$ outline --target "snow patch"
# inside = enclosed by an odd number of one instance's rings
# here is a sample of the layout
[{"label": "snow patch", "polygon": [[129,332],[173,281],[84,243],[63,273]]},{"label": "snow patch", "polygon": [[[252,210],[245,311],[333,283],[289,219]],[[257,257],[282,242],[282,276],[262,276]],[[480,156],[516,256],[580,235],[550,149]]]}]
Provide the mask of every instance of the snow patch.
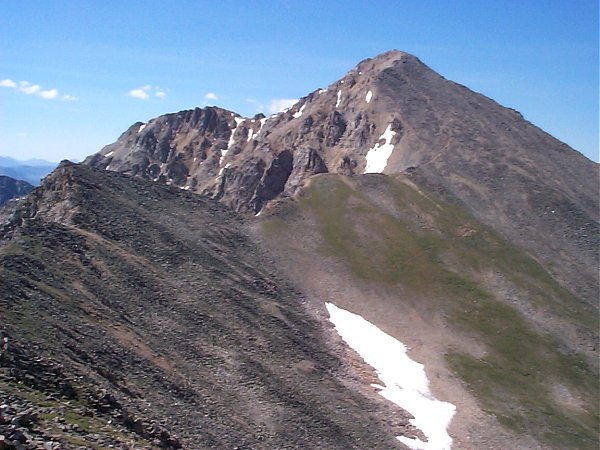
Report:
[{"label": "snow patch", "polygon": [[388,158],[391,156],[394,147],[391,143],[392,139],[396,132],[391,130],[391,124],[389,124],[383,134],[380,136],[379,140],[385,140],[384,144],[380,146],[378,141],[369,151],[366,156],[367,163],[363,173],[382,173],[386,166]]},{"label": "snow patch", "polygon": [[221,165],[228,151],[234,143],[235,141],[234,137],[235,133],[236,130],[239,125],[244,122],[245,119],[237,117],[234,117],[235,123],[236,121],[236,126],[231,129],[231,132],[229,140],[226,149],[222,150],[221,151],[221,155],[219,161],[219,165]]},{"label": "snow patch", "polygon": [[225,169],[229,169],[227,168],[231,167],[231,163],[227,163],[226,165],[219,170],[218,174],[218,178],[221,177]]},{"label": "snow patch", "polygon": [[110,165],[108,165],[105,170],[109,171],[110,169]]},{"label": "snow patch", "polygon": [[222,155],[223,158],[227,152],[231,147],[234,144],[235,140],[234,138],[235,132],[237,128],[232,128],[231,133],[226,149],[221,151]]},{"label": "snow patch", "polygon": [[270,117],[266,117],[259,120],[260,125],[259,128],[254,135],[254,138],[256,138],[262,129],[264,125],[269,118]]},{"label": "snow patch", "polygon": [[372,96],[372,92],[370,89],[366,95],[366,98],[365,99],[366,103],[370,103]]},{"label": "snow patch", "polygon": [[300,118],[302,115],[303,111],[305,108],[306,104],[304,104],[297,112],[293,114],[293,117],[296,118]]},{"label": "snow patch", "polygon": [[325,303],[330,316],[330,320],[343,340],[361,356],[367,364],[371,365],[385,386],[372,385],[379,389],[379,394],[412,414],[415,418],[409,421],[427,436],[427,442],[402,436],[396,438],[413,450],[451,450],[452,439],[446,430],[456,410],[455,405],[435,399],[428,388],[429,383],[423,365],[408,358],[406,346],[360,316],[337,307],[331,303]]},{"label": "snow patch", "polygon": [[110,152],[104,155],[104,157],[108,158],[109,157],[113,155],[114,153],[114,151],[110,151]]},{"label": "snow patch", "polygon": [[339,105],[341,101],[341,90],[338,90],[337,95],[337,101],[335,107],[337,108]]},{"label": "snow patch", "polygon": [[249,133],[248,135],[247,142],[250,142],[252,140],[254,132],[252,129],[249,129]]},{"label": "snow patch", "polygon": [[322,94],[328,91],[326,90],[328,89],[319,89],[318,92],[318,94]]},{"label": "snow patch", "polygon": [[137,133],[139,134],[146,126],[146,124],[142,124],[138,130]]}]

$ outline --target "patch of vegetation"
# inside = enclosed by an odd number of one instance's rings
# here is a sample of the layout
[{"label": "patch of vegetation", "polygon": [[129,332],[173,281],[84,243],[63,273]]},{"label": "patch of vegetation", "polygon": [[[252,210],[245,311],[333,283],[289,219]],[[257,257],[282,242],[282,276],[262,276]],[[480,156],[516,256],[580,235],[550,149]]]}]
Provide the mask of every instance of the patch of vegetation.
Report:
[{"label": "patch of vegetation", "polygon": [[275,233],[280,233],[288,229],[289,225],[283,220],[275,216],[272,216],[262,221],[261,226],[266,235],[269,235]]},{"label": "patch of vegetation", "polygon": [[[452,350],[446,355],[450,366],[489,412],[497,416],[501,423],[519,433],[529,434],[556,447],[587,448],[597,445],[598,427],[596,372],[580,356],[561,353],[559,343],[554,337],[537,332],[515,308],[497,299],[472,277],[485,268],[500,272],[516,285],[530,292],[529,302],[595,330],[596,319],[569,293],[554,281],[538,263],[468,215],[462,208],[441,202],[429,193],[420,193],[400,179],[383,178],[381,182],[396,211],[380,207],[368,197],[368,192],[357,189],[346,179],[334,176],[322,176],[315,179],[300,202],[300,208],[314,216],[323,244],[321,250],[326,254],[341,259],[356,277],[372,282],[400,286],[430,301],[423,307],[443,313],[453,327],[471,335],[486,345],[487,355],[481,359]],[[548,388],[558,381],[587,401],[579,411],[571,410],[554,402]]]}]

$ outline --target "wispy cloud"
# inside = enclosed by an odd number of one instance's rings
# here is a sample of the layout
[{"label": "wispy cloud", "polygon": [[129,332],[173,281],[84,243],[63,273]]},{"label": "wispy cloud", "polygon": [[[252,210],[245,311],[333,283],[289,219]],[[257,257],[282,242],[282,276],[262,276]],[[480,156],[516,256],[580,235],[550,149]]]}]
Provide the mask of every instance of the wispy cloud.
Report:
[{"label": "wispy cloud", "polygon": [[19,90],[24,93],[28,95],[36,94],[40,92],[41,90],[41,86],[37,84],[32,84],[26,81],[22,81],[18,84],[20,85]]},{"label": "wispy cloud", "polygon": [[218,100],[218,96],[214,93],[212,92],[208,92],[204,97],[205,100]]},{"label": "wispy cloud", "polygon": [[273,99],[269,102],[268,109],[269,113],[272,114],[277,113],[293,106],[299,99]]},{"label": "wispy cloud", "polygon": [[146,100],[150,98],[149,93],[148,95],[147,90],[142,87],[142,88],[133,89],[128,92],[128,96],[139,99]]},{"label": "wispy cloud", "polygon": [[77,99],[77,97],[67,94],[62,96],[61,96],[60,100],[63,101],[76,101]]},{"label": "wispy cloud", "polygon": [[5,79],[0,81],[0,87],[16,88],[17,84],[13,81],[9,79]]},{"label": "wispy cloud", "polygon": [[4,87],[18,90],[20,92],[27,95],[35,95],[47,100],[58,99],[66,101],[73,101],[78,99],[74,96],[67,94],[60,96],[58,89],[51,89],[43,90],[39,84],[34,84],[23,80],[18,83],[9,79],[0,80],[0,87]]},{"label": "wispy cloud", "polygon": [[127,95],[131,97],[143,100],[147,100],[153,97],[164,99],[167,95],[167,91],[157,86],[148,85],[144,85],[144,86],[128,91]]},{"label": "wispy cloud", "polygon": [[49,99],[54,99],[58,97],[58,90],[54,89],[52,89],[50,90],[40,91],[39,94],[42,98]]}]

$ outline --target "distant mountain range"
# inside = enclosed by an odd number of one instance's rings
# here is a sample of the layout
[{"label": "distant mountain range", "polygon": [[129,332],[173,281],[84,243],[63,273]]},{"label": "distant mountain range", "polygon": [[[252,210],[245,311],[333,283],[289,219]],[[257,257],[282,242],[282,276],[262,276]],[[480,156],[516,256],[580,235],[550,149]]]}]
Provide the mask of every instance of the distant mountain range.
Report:
[{"label": "distant mountain range", "polygon": [[[437,74],[411,54],[393,51],[363,61],[328,87],[315,90],[281,113],[246,118],[218,107],[196,108],[133,124],[115,142],[78,164],[64,162],[24,199],[0,211],[0,338],[0,391],[3,405],[0,427],[4,448],[52,448],[429,449],[598,449],[599,439],[598,352],[599,166],[529,122],[518,113]],[[329,311],[352,312],[371,339],[351,326],[343,334]],[[419,409],[413,394],[444,406],[443,418],[428,407]],[[399,357],[383,355],[383,348],[395,348],[418,362],[398,363]]]},{"label": "distant mountain range", "polygon": [[32,159],[23,161],[14,159],[9,157],[0,157],[0,175],[8,176],[17,180],[23,180],[35,186],[39,185],[42,178],[55,169],[58,163],[56,163],[39,159]]}]

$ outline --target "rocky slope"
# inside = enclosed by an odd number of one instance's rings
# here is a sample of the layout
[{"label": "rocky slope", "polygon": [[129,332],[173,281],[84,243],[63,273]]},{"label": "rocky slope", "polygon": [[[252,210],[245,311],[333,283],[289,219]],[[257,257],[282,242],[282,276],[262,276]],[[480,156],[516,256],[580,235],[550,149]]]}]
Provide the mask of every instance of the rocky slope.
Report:
[{"label": "rocky slope", "polygon": [[255,231],[262,244],[269,248],[280,266],[309,296],[359,314],[408,346],[411,357],[424,365],[436,398],[456,404],[456,414],[449,427],[455,449],[592,449],[598,446],[598,317],[596,309],[560,286],[540,264],[492,229],[477,221],[465,208],[448,202],[435,192],[418,186],[419,171],[407,175],[347,177],[329,174],[316,175],[296,198],[278,202],[254,222]]},{"label": "rocky slope", "polygon": [[598,166],[580,154],[528,122],[517,112],[438,75],[415,57],[403,52],[392,51],[360,63],[341,79],[302,98],[290,110],[268,117],[243,118],[232,112],[217,108],[196,109],[158,117],[146,124],[136,123],[116,141],[85,161],[93,166],[144,177],[212,196],[240,211],[258,212],[272,200],[292,195],[310,176],[324,172],[351,175],[367,172],[402,173],[419,167],[422,184],[443,194],[449,201],[463,205],[477,218],[527,250],[561,282],[577,295],[595,305],[598,294],[596,270],[598,263]]},{"label": "rocky slope", "polygon": [[440,76],[409,54],[393,51],[362,62],[340,80],[299,100],[290,110],[271,116],[246,118],[216,107],[179,112],[134,125],[116,141],[85,161],[93,167],[63,165],[14,210],[2,232],[0,248],[0,322],[10,341],[0,363],[0,391],[5,407],[0,429],[10,439],[76,446],[223,448],[395,448],[394,434],[413,434],[403,412],[382,401],[370,386],[374,374],[339,339],[325,320],[324,300],[359,314],[409,346],[430,377],[433,395],[458,407],[450,429],[456,448],[527,449],[598,448],[598,206],[597,165],[524,120],[519,114]]},{"label": "rocky slope", "polygon": [[380,398],[368,384],[377,378],[358,358],[347,360],[349,352],[324,318],[323,305],[318,308],[282,277],[245,231],[243,219],[217,202],[174,188],[115,173],[64,163],[15,210],[0,232],[0,328],[3,340],[0,357],[0,448],[261,448],[402,448],[394,434],[412,434],[405,412]]},{"label": "rocky slope", "polygon": [[2,205],[11,199],[25,196],[29,192],[35,187],[25,181],[20,180],[16,180],[12,178],[5,176],[0,176],[0,205]]}]

